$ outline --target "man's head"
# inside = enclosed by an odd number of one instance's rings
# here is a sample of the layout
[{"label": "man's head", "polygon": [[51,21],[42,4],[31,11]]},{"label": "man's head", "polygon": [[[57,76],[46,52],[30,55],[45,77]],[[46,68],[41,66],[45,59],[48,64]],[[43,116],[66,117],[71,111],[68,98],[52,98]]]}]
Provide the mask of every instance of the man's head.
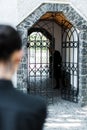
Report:
[{"label": "man's head", "polygon": [[13,74],[18,65],[21,59],[22,55],[22,44],[21,39],[18,32],[13,28],[11,26],[5,25],[0,25],[0,68],[10,68],[6,70],[8,70],[9,73],[11,69]]},{"label": "man's head", "polygon": [[10,26],[6,25],[0,25],[0,60],[9,60],[9,59],[13,52],[18,51],[16,50],[21,50],[22,46],[21,39],[18,33],[15,29]]}]

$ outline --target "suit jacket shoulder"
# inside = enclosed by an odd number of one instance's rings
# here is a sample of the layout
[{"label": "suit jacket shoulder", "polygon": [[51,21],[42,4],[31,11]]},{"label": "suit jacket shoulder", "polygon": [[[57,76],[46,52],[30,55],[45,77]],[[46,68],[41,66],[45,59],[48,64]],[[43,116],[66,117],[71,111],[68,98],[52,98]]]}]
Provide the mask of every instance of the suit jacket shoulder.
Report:
[{"label": "suit jacket shoulder", "polygon": [[39,96],[34,96],[26,94],[17,90],[10,85],[11,86],[7,85],[6,87],[7,82],[8,83],[7,80],[5,84],[2,82],[0,86],[0,130],[42,130],[45,120],[47,113],[47,106],[45,100]]}]

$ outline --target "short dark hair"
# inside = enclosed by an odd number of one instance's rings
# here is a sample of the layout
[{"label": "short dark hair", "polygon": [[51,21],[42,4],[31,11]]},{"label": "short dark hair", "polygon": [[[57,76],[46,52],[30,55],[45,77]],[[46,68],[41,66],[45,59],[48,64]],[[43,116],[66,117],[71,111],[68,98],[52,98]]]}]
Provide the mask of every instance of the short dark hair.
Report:
[{"label": "short dark hair", "polygon": [[16,31],[17,30],[12,27],[8,25],[0,25],[0,60],[8,60],[13,52],[17,50],[20,50],[22,47],[22,43],[19,33]]}]

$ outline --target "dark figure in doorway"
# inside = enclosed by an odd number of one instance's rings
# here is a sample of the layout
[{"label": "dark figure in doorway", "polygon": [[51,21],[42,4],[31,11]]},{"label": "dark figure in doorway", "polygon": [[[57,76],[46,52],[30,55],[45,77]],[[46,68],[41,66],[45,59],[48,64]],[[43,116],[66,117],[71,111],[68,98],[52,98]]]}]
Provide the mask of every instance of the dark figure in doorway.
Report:
[{"label": "dark figure in doorway", "polygon": [[50,78],[52,75],[52,69],[53,71],[53,75],[56,81],[56,86],[53,88],[56,89],[60,88],[60,84],[61,72],[62,58],[59,51],[58,50],[54,50],[52,55],[50,57],[50,67],[51,65]]},{"label": "dark figure in doorway", "polygon": [[0,130],[41,130],[43,129],[43,125],[45,121],[47,110],[46,103],[44,99],[39,96],[34,96],[26,94],[14,88],[12,81],[11,82],[12,77],[17,70],[18,67],[23,54],[22,45],[21,39],[17,31],[13,28],[7,25],[0,25]]}]

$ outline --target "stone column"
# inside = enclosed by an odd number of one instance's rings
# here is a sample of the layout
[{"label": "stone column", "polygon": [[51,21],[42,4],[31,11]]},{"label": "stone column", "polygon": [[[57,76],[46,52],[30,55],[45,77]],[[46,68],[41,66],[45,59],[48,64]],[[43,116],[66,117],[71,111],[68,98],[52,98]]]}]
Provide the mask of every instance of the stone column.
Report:
[{"label": "stone column", "polygon": [[24,54],[20,64],[19,67],[18,71],[17,72],[17,89],[23,90],[25,93],[27,90],[27,80],[28,76],[27,78],[28,64],[28,60],[27,56],[28,58],[27,44],[27,29],[23,28],[22,29],[18,29],[19,32],[21,36],[22,40]]},{"label": "stone column", "polygon": [[79,102],[81,105],[82,106],[87,105],[87,30],[80,30],[79,41]]}]

